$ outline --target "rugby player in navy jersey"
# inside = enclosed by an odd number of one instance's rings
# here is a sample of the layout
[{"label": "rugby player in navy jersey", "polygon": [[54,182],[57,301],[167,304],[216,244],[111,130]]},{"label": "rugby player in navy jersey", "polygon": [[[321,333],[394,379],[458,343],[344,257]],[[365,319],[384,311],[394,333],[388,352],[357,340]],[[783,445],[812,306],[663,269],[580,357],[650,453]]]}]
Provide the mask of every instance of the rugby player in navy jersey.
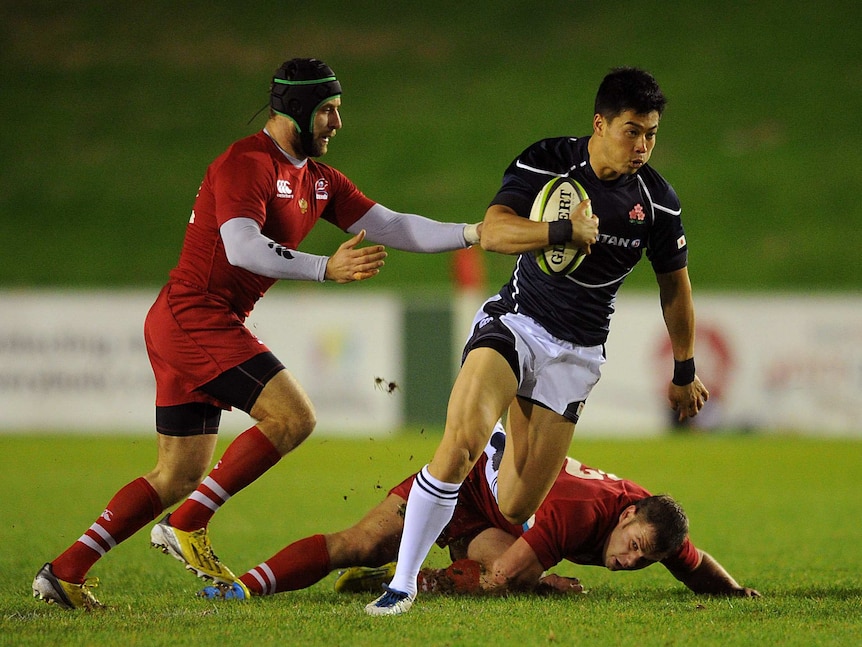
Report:
[{"label": "rugby player in navy jersey", "polygon": [[[410,492],[395,575],[383,595],[364,608],[369,615],[395,615],[410,610],[417,592],[417,574],[431,547],[452,516],[460,487],[482,452],[499,417],[507,419],[508,445],[499,473],[499,509],[510,522],[521,523],[531,516],[546,496],[569,447],[580,414],[592,388],[598,382],[617,291],[645,252],[657,277],[660,304],[673,350],[674,370],[668,389],[669,404],[681,420],[697,415],[709,394],[694,372],[695,317],[687,265],[687,249],[679,201],[671,185],[649,165],[666,99],[652,75],[637,68],[616,68],[605,77],[597,90],[591,136],[545,139],[528,147],[506,168],[501,186],[486,212],[480,241],[484,250],[519,255],[510,281],[479,309],[464,350],[462,366],[451,392],[443,438],[430,463],[421,469]],[[528,219],[535,196],[550,179],[568,175],[582,184],[590,198],[580,203],[568,221],[536,222]],[[532,252],[547,245],[571,242],[588,254],[570,275],[550,276],[541,270]]]}]

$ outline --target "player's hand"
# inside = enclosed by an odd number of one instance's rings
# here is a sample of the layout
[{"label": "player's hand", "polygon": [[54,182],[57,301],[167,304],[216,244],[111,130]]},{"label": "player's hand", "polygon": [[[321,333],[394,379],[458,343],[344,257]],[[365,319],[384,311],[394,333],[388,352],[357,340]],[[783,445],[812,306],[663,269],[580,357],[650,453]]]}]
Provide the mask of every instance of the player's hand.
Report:
[{"label": "player's hand", "polygon": [[591,245],[596,243],[599,231],[599,218],[592,213],[591,202],[588,198],[579,203],[570,218],[572,225],[572,241],[582,249],[585,254],[590,254],[591,249]]},{"label": "player's hand", "polygon": [[383,245],[374,245],[361,248],[357,247],[365,239],[366,231],[362,231],[343,243],[333,255],[328,260],[325,273],[325,279],[343,283],[368,279],[377,275],[384,264],[384,260],[387,254]]},{"label": "player's hand", "polygon": [[551,573],[541,577],[535,591],[539,593],[553,593],[576,594],[584,593],[585,591],[578,578],[573,578],[561,576]]},{"label": "player's hand", "polygon": [[739,597],[756,598],[762,597],[760,593],[756,590],[751,588],[745,587],[740,587],[739,589],[735,589],[734,594]]},{"label": "player's hand", "polygon": [[695,417],[700,411],[709,397],[709,392],[697,376],[694,379],[689,385],[679,386],[670,381],[668,389],[668,399],[671,409],[678,413],[678,419],[681,423],[684,419]]}]

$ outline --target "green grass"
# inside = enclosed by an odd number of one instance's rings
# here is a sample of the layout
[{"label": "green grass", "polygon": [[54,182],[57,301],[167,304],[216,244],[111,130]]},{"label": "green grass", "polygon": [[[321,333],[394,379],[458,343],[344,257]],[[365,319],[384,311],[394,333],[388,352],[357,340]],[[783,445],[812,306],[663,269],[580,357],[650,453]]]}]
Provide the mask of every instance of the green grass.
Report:
[{"label": "green grass", "polygon": [[[452,221],[480,219],[508,163],[524,146],[541,137],[589,133],[595,88],[610,66],[632,63],[653,70],[670,98],[653,161],[680,193],[691,250],[691,272],[698,290],[859,290],[862,271],[852,233],[862,228],[862,210],[851,181],[861,173],[862,154],[852,125],[862,108],[862,44],[851,27],[862,22],[862,5],[856,1],[719,3],[684,0],[610,12],[602,4],[551,0],[410,3],[394,10],[389,3],[328,2],[324,11],[314,3],[255,2],[254,6],[222,0],[109,4],[101,0],[68,3],[8,0],[0,8],[0,73],[4,83],[0,110],[0,239],[11,258],[0,265],[0,287],[160,285],[175,262],[192,201],[207,164],[233,141],[262,127],[263,119],[246,123],[266,101],[270,74],[289,56],[317,55],[331,64],[344,82],[344,125],[326,159],[351,177],[371,197],[391,207]],[[422,256],[392,252],[385,271],[368,288],[450,287],[449,255]],[[321,226],[305,241],[304,250],[330,254],[345,237],[333,227]],[[511,272],[512,258],[487,254],[489,288],[496,288]],[[638,288],[654,287],[652,272],[643,267],[627,280]]]},{"label": "green grass", "polygon": [[[690,515],[693,540],[720,561],[741,583],[759,589],[764,597],[758,600],[700,598],[691,594],[658,565],[637,573],[611,573],[601,568],[561,565],[556,571],[581,578],[590,594],[570,599],[536,599],[525,595],[502,599],[421,597],[412,612],[401,618],[369,618],[361,611],[368,595],[337,595],[332,589],[333,575],[308,590],[255,599],[247,604],[216,604],[193,597],[200,584],[173,560],[149,548],[146,530],[121,545],[96,564],[91,574],[101,579],[98,597],[112,608],[106,613],[71,613],[31,600],[29,589],[34,572],[78,537],[120,486],[151,467],[156,449],[150,436],[110,437],[22,435],[0,437],[2,509],[0,568],[7,584],[0,598],[0,644],[127,645],[227,644],[380,645],[592,644],[601,645],[856,645],[862,628],[862,552],[857,510],[861,479],[862,442],[773,436],[699,435],[623,441],[575,440],[571,453],[584,461],[678,498]],[[314,437],[229,503],[215,519],[210,529],[219,555],[237,571],[256,565],[290,542],[313,533],[334,531],[353,523],[395,483],[429,459],[438,439],[436,433],[414,431],[379,440]],[[435,548],[429,562],[442,565],[446,556]]]}]

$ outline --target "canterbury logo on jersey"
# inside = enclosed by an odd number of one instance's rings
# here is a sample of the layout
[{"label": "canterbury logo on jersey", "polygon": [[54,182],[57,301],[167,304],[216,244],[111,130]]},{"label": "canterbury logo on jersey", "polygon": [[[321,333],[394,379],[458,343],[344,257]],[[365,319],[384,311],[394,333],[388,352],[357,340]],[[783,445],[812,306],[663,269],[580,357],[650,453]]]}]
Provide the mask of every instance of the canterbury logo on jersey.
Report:
[{"label": "canterbury logo on jersey", "polygon": [[278,179],[276,184],[277,192],[277,197],[282,198],[293,198],[293,191],[290,185],[289,180]]}]

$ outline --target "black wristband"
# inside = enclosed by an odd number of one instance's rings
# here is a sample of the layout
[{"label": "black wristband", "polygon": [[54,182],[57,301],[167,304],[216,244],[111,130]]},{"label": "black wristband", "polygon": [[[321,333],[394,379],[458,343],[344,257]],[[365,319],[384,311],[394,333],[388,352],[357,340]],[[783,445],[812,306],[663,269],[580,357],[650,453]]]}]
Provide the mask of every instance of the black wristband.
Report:
[{"label": "black wristband", "polygon": [[678,386],[685,386],[694,381],[695,375],[695,362],[693,357],[683,361],[678,361],[674,360],[674,370],[672,382]]},{"label": "black wristband", "polygon": [[562,220],[550,221],[548,231],[549,245],[561,245],[571,242],[573,230],[571,221],[567,219],[560,219]]}]

